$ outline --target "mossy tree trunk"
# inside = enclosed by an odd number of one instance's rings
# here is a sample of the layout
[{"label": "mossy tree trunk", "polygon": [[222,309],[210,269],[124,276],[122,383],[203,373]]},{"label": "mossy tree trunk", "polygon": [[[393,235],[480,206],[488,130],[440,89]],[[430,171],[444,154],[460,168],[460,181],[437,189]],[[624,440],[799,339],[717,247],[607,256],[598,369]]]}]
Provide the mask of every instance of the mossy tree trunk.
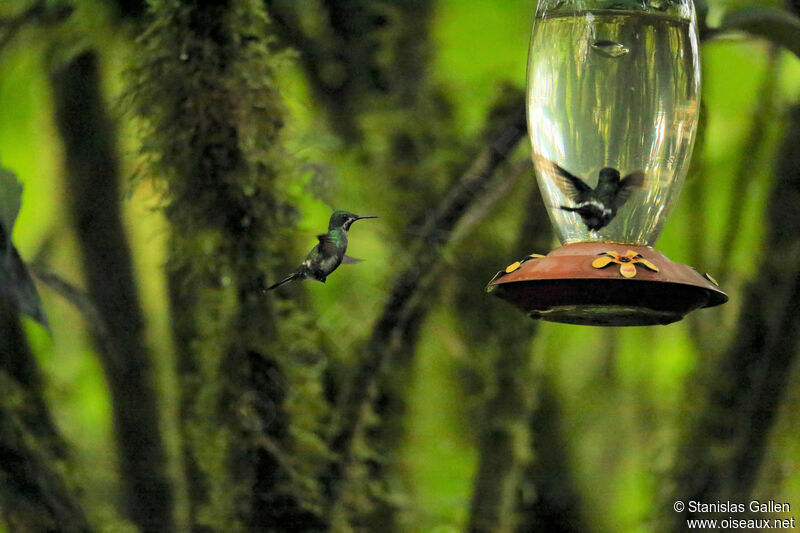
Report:
[{"label": "mossy tree trunk", "polygon": [[[315,486],[314,452],[298,449],[291,435],[307,429],[306,442],[313,441],[314,417],[305,414],[306,425],[297,431],[288,431],[301,401],[306,409],[325,411],[314,390],[294,391],[294,379],[306,366],[299,360],[318,356],[319,347],[313,326],[293,302],[272,298],[264,289],[273,269],[293,250],[294,210],[282,201],[288,170],[280,139],[285,112],[273,78],[278,59],[268,33],[268,21],[260,1],[250,0],[215,2],[165,0],[153,4],[151,25],[140,37],[141,52],[132,76],[132,97],[149,128],[147,147],[153,157],[153,172],[165,190],[167,218],[171,227],[168,275],[171,314],[181,390],[180,409],[184,464],[190,499],[190,524],[193,531],[284,531],[288,524],[306,532],[323,528],[316,512],[321,506]],[[308,334],[301,342],[282,342],[281,336],[299,335]],[[302,453],[302,462],[295,461],[293,452]],[[280,317],[282,333],[275,326]]]}]

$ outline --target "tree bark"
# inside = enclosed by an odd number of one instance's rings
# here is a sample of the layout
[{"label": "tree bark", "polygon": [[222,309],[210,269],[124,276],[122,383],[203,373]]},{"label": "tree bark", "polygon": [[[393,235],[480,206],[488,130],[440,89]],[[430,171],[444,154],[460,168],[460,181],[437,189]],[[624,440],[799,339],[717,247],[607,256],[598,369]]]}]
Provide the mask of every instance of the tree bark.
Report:
[{"label": "tree bark", "polygon": [[494,366],[494,385],[492,394],[485,408],[478,447],[479,459],[473,487],[467,531],[471,533],[509,532],[515,520],[515,499],[519,485],[521,469],[530,451],[528,424],[534,397],[533,376],[530,363],[530,348],[538,324],[523,315],[510,315],[508,327],[502,332],[497,332],[496,337],[499,350]]},{"label": "tree bark", "polygon": [[547,377],[542,376],[536,382],[536,404],[529,419],[529,429],[532,437],[532,458],[524,470],[518,494],[517,511],[519,519],[515,529],[516,533],[544,532],[551,533],[585,533],[594,530],[586,522],[580,493],[574,482],[574,473],[569,458],[568,449],[561,426],[561,412],[556,392]]},{"label": "tree bark", "polygon": [[95,52],[83,52],[52,76],[57,124],[65,146],[69,210],[74,223],[90,297],[110,333],[107,339],[94,339],[109,383],[126,515],[144,531],[165,532],[173,530],[173,496],[167,471],[165,451],[159,426],[158,402],[152,372],[152,361],[144,339],[144,320],[138,297],[131,256],[120,212],[119,170],[114,129],[103,104],[96,56]]}]

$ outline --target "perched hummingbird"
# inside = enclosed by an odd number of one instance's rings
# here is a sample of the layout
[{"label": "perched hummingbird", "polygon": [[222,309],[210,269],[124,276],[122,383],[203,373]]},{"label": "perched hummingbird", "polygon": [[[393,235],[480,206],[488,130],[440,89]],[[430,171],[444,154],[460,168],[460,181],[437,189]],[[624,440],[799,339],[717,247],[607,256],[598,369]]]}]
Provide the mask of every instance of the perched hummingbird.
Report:
[{"label": "perched hummingbird", "polygon": [[362,219],[379,218],[375,216],[359,216],[343,210],[336,210],[331,216],[328,228],[328,232],[317,236],[319,242],[311,250],[302,264],[289,276],[267,288],[269,291],[292,281],[312,278],[322,282],[342,263],[349,264],[362,261],[345,255],[348,243],[348,230],[353,222]]},{"label": "perched hummingbird", "polygon": [[556,186],[570,199],[577,204],[575,207],[559,206],[562,210],[578,213],[589,230],[596,231],[608,225],[616,215],[618,209],[624,205],[634,190],[642,187],[644,183],[644,171],[634,171],[620,180],[620,172],[616,169],[607,167],[600,170],[598,184],[594,189],[588,185],[581,179],[573,175],[558,165],[543,158],[539,158],[539,162],[554,173]]}]

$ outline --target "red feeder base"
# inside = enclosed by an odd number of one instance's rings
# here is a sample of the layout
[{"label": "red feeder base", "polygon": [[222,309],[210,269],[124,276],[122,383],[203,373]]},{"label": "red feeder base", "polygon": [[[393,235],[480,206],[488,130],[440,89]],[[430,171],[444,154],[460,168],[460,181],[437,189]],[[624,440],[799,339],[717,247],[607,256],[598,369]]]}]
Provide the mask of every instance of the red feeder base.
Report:
[{"label": "red feeder base", "polygon": [[688,266],[674,262],[653,248],[620,244],[591,242],[567,244],[550,252],[547,256],[531,255],[499,272],[489,283],[485,290],[516,305],[535,319],[582,325],[609,326],[634,326],[666,324],[678,321],[692,310],[724,304],[729,299],[709,274],[703,275]]}]

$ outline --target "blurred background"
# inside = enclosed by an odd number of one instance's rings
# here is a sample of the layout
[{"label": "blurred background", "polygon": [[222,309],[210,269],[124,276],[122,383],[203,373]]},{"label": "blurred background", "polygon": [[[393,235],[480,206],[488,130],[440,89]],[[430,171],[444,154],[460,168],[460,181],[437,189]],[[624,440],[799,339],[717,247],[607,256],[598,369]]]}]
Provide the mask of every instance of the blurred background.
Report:
[{"label": "blurred background", "polygon": [[[731,302],[662,328],[594,328],[535,322],[483,290],[496,271],[529,253],[546,253],[556,245],[537,191],[524,124],[524,82],[534,0],[233,0],[211,4],[191,0],[38,2],[0,1],[0,164],[25,186],[12,240],[33,275],[50,329],[7,308],[0,331],[4,398],[0,403],[0,506],[7,531],[580,531],[613,532],[684,531],[686,514],[673,512],[673,501],[789,502],[790,513],[737,513],[734,518],[790,518],[800,506],[797,355],[800,279],[800,8],[763,0],[727,0],[698,5],[702,23],[702,123],[689,176],[657,247],[671,258],[713,274]],[[292,271],[324,231],[334,208],[381,218],[353,224],[348,253],[366,261],[338,269],[324,284],[310,281],[262,291]]]}]

